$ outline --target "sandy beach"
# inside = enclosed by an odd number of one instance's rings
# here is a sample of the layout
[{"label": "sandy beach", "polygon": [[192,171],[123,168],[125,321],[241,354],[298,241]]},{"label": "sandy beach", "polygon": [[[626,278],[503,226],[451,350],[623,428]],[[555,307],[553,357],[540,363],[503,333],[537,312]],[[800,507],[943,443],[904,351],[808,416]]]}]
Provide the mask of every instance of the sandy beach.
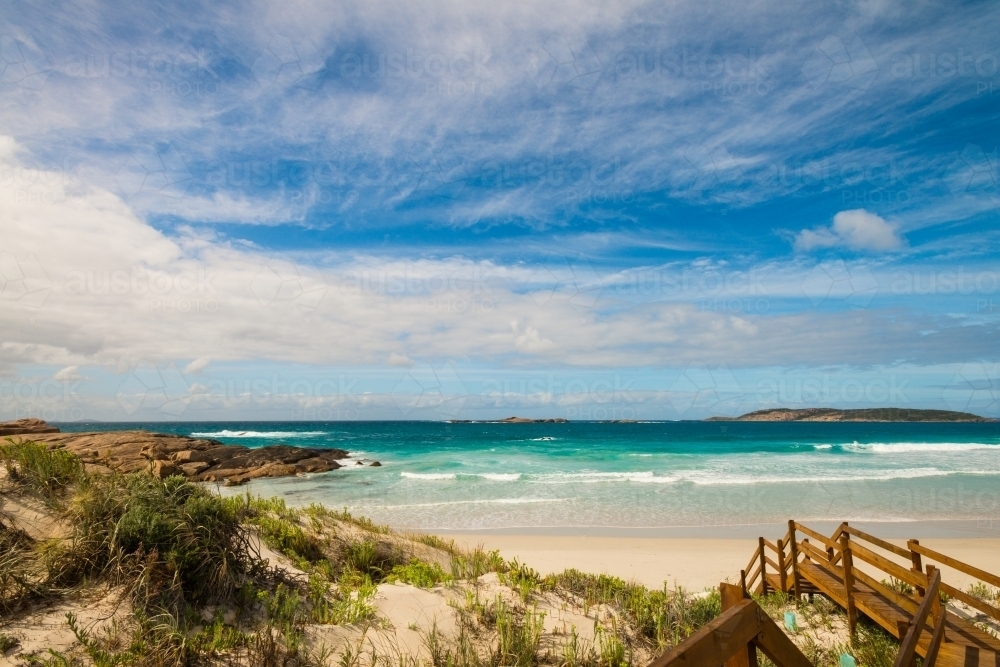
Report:
[{"label": "sandy beach", "polygon": [[[722,580],[738,581],[740,569],[746,566],[757,545],[757,540],[748,538],[731,539],[719,538],[656,538],[589,536],[558,536],[481,533],[450,533],[444,536],[467,548],[482,545],[486,550],[498,549],[505,558],[516,558],[544,574],[575,568],[584,571],[609,574],[657,588],[665,582],[693,590],[715,587]],[[992,573],[1000,573],[1000,538],[990,537],[955,538],[923,538],[916,536],[923,545]],[[972,581],[971,577],[945,566],[942,570],[943,580],[964,590]],[[889,539],[893,543],[905,547],[905,539]],[[860,562],[861,569],[875,572]],[[897,562],[910,566],[898,558],[892,558]]]}]

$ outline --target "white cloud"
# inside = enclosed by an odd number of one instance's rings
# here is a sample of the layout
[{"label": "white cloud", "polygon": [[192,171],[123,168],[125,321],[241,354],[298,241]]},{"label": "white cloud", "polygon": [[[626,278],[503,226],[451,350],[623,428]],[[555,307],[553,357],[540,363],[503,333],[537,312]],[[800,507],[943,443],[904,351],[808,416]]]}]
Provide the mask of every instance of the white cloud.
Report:
[{"label": "white cloud", "polygon": [[[19,300],[0,300],[0,319],[4,324],[0,368],[28,364],[84,368],[91,364],[128,371],[141,361],[165,368],[172,362],[189,374],[204,370],[209,360],[368,367],[452,359],[486,365],[529,366],[656,367],[725,362],[730,368],[766,364],[887,363],[912,350],[928,360],[950,359],[957,354],[988,353],[989,328],[932,323],[922,315],[889,323],[873,311],[862,323],[831,313],[770,308],[768,299],[801,298],[808,265],[797,260],[785,265],[765,264],[761,273],[700,261],[646,276],[621,273],[613,281],[594,270],[597,282],[607,287],[582,307],[573,267],[556,265],[541,279],[531,265],[475,261],[460,257],[411,261],[387,256],[287,256],[292,269],[252,247],[234,245],[209,237],[168,237],[141,220],[114,194],[52,173],[55,182],[66,178],[74,197],[16,196],[18,185],[0,180],[0,237],[11,256],[35,258],[52,284],[47,300],[32,310]],[[830,232],[841,238],[873,245],[871,228],[850,216],[838,218]],[[756,304],[757,311],[733,313],[729,296]],[[259,284],[269,267],[279,279]],[[886,280],[877,278],[872,289],[888,289]],[[864,260],[881,277],[885,271],[870,260]],[[943,333],[921,337],[920,332],[938,328]]]},{"label": "white cloud", "polygon": [[198,374],[210,364],[211,360],[203,357],[193,360],[185,366],[182,372],[185,374]]},{"label": "white cloud", "polygon": [[53,379],[60,382],[75,382],[87,379],[79,373],[79,365],[71,365],[63,368],[54,374]]},{"label": "white cloud", "polygon": [[838,212],[834,217],[832,226],[803,230],[795,238],[795,249],[801,251],[808,251],[818,248],[842,247],[857,251],[888,251],[897,250],[905,246],[905,241],[900,237],[897,226],[888,222],[881,217],[864,209],[855,209]]},{"label": "white cloud", "polygon": [[414,364],[413,360],[409,357],[395,352],[392,352],[389,357],[388,363],[390,366],[409,367]]}]

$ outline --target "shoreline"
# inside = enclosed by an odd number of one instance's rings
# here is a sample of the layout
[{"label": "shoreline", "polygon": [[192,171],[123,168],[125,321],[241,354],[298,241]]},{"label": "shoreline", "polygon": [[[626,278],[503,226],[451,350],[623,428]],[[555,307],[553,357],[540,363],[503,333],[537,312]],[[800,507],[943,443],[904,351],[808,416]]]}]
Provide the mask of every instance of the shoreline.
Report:
[{"label": "shoreline", "polygon": [[[473,529],[428,528],[405,526],[393,526],[396,530],[435,534],[444,537],[451,535],[469,536],[474,535],[520,537],[554,537],[567,538],[578,537],[628,539],[756,539],[761,536],[773,540],[783,536],[788,530],[787,523],[768,523],[755,524],[719,524],[695,526],[633,527],[598,526],[533,526]],[[910,521],[847,520],[850,525],[886,539],[1000,539],[1000,517],[989,519],[973,520],[969,519]],[[813,528],[824,534],[831,534],[840,524],[841,520],[796,518],[798,522]]]},{"label": "shoreline", "polygon": [[[534,534],[488,531],[425,531],[456,542],[458,546],[471,550],[479,546],[488,551],[497,549],[505,559],[516,559],[538,571],[542,575],[557,573],[570,568],[598,574],[606,574],[642,584],[651,589],[677,585],[694,592],[717,587],[722,580],[738,584],[741,569],[746,567],[758,544],[757,537],[630,537],[599,535],[579,535]],[[910,535],[923,545],[989,572],[1000,572],[1000,535],[969,537],[934,537]],[[949,567],[941,567],[945,581],[964,590],[974,579]],[[874,533],[899,546],[905,546],[907,539]],[[772,533],[761,533],[770,539],[777,536]],[[910,564],[895,558],[908,570]],[[818,523],[808,524],[821,530]],[[862,562],[859,569],[869,570]]]}]

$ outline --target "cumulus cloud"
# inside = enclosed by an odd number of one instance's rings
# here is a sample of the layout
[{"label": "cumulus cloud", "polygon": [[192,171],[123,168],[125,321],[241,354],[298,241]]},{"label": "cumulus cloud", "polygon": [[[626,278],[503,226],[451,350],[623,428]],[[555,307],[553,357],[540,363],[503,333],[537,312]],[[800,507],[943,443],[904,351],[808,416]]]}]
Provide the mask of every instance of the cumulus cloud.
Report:
[{"label": "cumulus cloud", "polygon": [[409,367],[414,364],[413,360],[409,357],[405,355],[394,352],[392,352],[389,357],[388,363],[390,366],[403,367]]},{"label": "cumulus cloud", "polygon": [[72,365],[63,368],[54,374],[53,379],[60,382],[78,382],[86,379],[79,371],[79,365]]},{"label": "cumulus cloud", "polygon": [[835,215],[831,226],[803,230],[795,237],[795,246],[796,250],[805,252],[819,248],[828,248],[841,247],[856,251],[870,251],[881,252],[897,250],[904,246],[905,242],[899,234],[897,226],[888,222],[878,215],[863,209],[855,209],[840,212]]},{"label": "cumulus cloud", "polygon": [[210,365],[211,360],[207,358],[199,358],[194,360],[193,360],[186,365],[182,372],[185,374],[198,374]]}]

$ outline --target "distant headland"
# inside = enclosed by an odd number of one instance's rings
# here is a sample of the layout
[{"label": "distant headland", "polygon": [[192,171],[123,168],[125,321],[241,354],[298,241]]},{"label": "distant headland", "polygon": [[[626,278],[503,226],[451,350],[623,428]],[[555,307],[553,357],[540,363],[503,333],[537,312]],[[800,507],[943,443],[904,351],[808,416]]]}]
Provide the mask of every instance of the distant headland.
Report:
[{"label": "distant headland", "polygon": [[735,417],[710,417],[704,421],[755,421],[778,422],[800,421],[817,422],[995,422],[999,420],[964,412],[944,410],[895,408],[882,408],[858,409],[810,408],[797,409],[781,408],[758,410]]}]

